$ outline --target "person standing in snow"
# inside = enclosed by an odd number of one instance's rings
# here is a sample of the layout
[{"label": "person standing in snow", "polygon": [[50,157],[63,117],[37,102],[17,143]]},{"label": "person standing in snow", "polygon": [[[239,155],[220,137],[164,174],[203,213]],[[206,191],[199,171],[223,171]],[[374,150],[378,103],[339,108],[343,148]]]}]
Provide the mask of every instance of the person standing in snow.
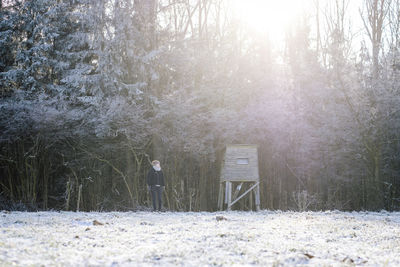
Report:
[{"label": "person standing in snow", "polygon": [[[153,211],[159,210],[160,212],[162,208],[162,193],[165,186],[163,173],[161,169],[160,163],[157,159],[152,161],[152,166],[147,175],[147,182],[148,188],[151,193],[153,209]],[[157,209],[157,205],[158,203],[158,207]]]}]

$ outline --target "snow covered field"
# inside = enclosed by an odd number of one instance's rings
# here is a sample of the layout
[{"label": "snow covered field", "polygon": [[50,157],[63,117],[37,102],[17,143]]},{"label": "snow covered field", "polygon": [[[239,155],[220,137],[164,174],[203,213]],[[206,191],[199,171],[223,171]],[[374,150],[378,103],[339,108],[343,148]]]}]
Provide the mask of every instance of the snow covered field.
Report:
[{"label": "snow covered field", "polygon": [[0,212],[0,266],[26,266],[30,265],[61,266],[144,266],[157,265],[162,266],[251,265],[274,266],[349,266],[353,265],[376,266],[400,266],[400,213],[381,213],[312,212],[302,213],[261,211],[257,213],[253,212],[183,213],[167,212],[163,213],[135,212],[122,213],[118,212],[105,213],[45,212],[32,213],[20,212]]}]

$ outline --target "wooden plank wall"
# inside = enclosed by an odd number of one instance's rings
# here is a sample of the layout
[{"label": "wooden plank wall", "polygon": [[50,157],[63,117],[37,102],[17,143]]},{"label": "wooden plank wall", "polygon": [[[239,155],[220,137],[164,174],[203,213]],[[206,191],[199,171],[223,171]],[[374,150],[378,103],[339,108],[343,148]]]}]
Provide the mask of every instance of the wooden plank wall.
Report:
[{"label": "wooden plank wall", "polygon": [[[259,181],[258,158],[257,146],[253,145],[227,145],[225,153],[221,176],[221,181]],[[250,164],[237,164],[237,159],[241,159],[248,158]]]}]

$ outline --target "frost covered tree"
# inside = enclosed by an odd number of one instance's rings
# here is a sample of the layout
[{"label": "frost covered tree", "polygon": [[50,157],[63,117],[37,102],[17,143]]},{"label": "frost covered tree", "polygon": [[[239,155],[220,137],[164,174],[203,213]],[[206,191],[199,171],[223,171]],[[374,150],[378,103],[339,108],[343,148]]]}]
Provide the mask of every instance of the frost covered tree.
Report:
[{"label": "frost covered tree", "polygon": [[[1,50],[10,49],[14,57],[6,58],[5,66],[1,74],[1,82],[9,93],[1,99],[2,118],[1,116],[2,138],[5,142],[14,141],[28,144],[30,139],[45,138],[45,142],[58,143],[68,140],[74,140],[67,142],[69,149],[78,149],[82,143],[93,144],[94,139],[113,138],[120,135],[125,137],[131,145],[143,144],[147,134],[143,133],[146,123],[143,118],[144,110],[140,105],[140,93],[133,91],[128,98],[124,91],[126,86],[115,73],[110,73],[106,66],[108,59],[114,56],[111,45],[105,47],[105,40],[114,36],[102,36],[110,25],[96,23],[103,20],[98,16],[105,13],[105,2],[89,1],[62,2],[56,1],[28,1],[9,13],[8,25],[3,25],[4,39],[13,41]],[[69,171],[79,176],[85,176],[89,173],[76,173],[75,168],[82,169],[76,160],[77,155],[69,152],[65,145],[60,145],[59,150],[67,149],[60,153]],[[96,153],[85,148],[86,153],[80,153],[81,160],[93,158],[93,155],[104,154],[106,147],[99,146]],[[10,175],[20,167],[15,166]],[[116,60],[124,58],[119,54]],[[18,156],[6,153],[8,157]],[[33,184],[41,183],[36,179]],[[12,191],[10,183],[8,190]],[[78,186],[82,183],[77,180]],[[21,181],[26,178],[20,177]]]},{"label": "frost covered tree", "polygon": [[[258,145],[260,154],[261,194],[262,206],[272,209],[298,209],[300,201],[310,209],[396,209],[400,208],[399,191],[399,126],[398,97],[399,77],[398,0],[364,1],[360,7],[364,27],[358,36],[364,42],[360,49],[354,43],[354,29],[350,24],[349,1],[317,1],[311,10],[305,10],[292,26],[286,28],[284,41],[277,47],[268,31],[261,34],[239,20],[231,2],[227,0],[77,0],[71,1],[39,0],[2,2],[0,28],[0,130],[1,192],[9,199],[29,204],[33,207],[90,210],[131,209],[148,204],[144,178],[151,159],[156,158],[162,161],[168,179],[165,197],[168,208],[176,210],[215,210],[222,148],[228,143],[253,143]],[[240,208],[251,209],[250,200],[243,199],[238,204]]]}]

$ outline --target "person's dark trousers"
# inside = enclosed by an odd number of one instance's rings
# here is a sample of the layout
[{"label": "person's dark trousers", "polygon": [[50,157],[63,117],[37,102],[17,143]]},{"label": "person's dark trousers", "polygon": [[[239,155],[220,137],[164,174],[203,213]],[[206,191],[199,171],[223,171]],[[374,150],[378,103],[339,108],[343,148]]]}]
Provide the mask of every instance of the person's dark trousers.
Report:
[{"label": "person's dark trousers", "polygon": [[162,186],[158,186],[152,185],[151,188],[152,202],[153,206],[153,210],[156,211],[157,209],[157,203],[158,205],[158,210],[161,210],[162,206],[162,194],[163,188]]}]

